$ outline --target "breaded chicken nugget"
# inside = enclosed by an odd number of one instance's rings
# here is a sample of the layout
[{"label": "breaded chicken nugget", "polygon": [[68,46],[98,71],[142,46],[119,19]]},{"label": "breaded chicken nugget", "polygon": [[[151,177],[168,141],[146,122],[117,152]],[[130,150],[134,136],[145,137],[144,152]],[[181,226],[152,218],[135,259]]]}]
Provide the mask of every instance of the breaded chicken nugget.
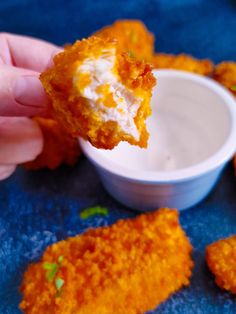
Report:
[{"label": "breaded chicken nugget", "polygon": [[181,54],[177,55],[161,53],[158,53],[153,56],[152,64],[153,63],[154,68],[159,69],[170,69],[181,70],[196,73],[201,75],[208,76],[212,73],[213,69],[213,63],[209,60],[207,59],[199,60],[189,55],[185,54]]},{"label": "breaded chicken nugget", "polygon": [[209,245],[206,249],[206,261],[210,270],[215,276],[215,281],[217,285],[221,288],[236,294],[236,234],[228,238],[220,240]]},{"label": "breaded chicken nugget", "polygon": [[155,212],[141,215],[134,219],[125,219],[117,222],[111,226],[88,230],[83,234],[54,244],[47,248],[41,260],[37,263],[30,265],[25,273],[21,287],[23,298],[20,307],[26,314],[75,314],[141,314],[154,308],[183,286],[189,285],[189,279],[191,275],[193,264],[191,257],[192,248],[190,243],[179,223],[177,210],[161,209]]},{"label": "breaded chicken nugget", "polygon": [[117,49],[117,44],[114,40],[92,37],[76,42],[73,46],[69,47],[54,57],[54,66],[41,74],[41,80],[47,93],[51,100],[54,113],[60,123],[74,136],[80,136],[89,141],[97,148],[112,149],[121,141],[128,141],[129,143],[143,147],[147,147],[148,134],[145,123],[146,119],[151,114],[150,101],[152,90],[156,82],[151,70],[151,66],[142,61],[138,61],[130,57],[126,54],[120,54]]},{"label": "breaded chicken nugget", "polygon": [[118,48],[121,53],[125,51],[129,53],[131,57],[132,56],[139,60],[152,61],[152,56],[154,52],[154,35],[150,32],[148,30],[144,24],[139,20],[117,20],[114,24],[105,27],[100,30],[93,35],[103,38],[116,38],[118,43]]},{"label": "breaded chicken nugget", "polygon": [[74,165],[78,159],[81,153],[81,151],[77,140],[71,137],[61,126],[58,122],[50,118],[35,117],[34,119],[39,125],[41,129],[43,134],[44,142],[43,150],[39,156],[33,161],[25,163],[24,168],[34,170],[44,168],[48,168],[52,170],[60,166],[61,164]]},{"label": "breaded chicken nugget", "polygon": [[229,62],[223,62],[217,65],[214,70],[213,77],[214,79],[226,87],[231,92],[236,96],[236,62],[232,62],[228,61]]}]

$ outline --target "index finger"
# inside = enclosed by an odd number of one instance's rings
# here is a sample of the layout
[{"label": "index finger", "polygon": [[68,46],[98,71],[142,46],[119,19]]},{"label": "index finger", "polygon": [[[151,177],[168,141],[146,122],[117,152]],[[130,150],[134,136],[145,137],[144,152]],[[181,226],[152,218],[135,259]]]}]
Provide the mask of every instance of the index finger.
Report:
[{"label": "index finger", "polygon": [[21,36],[7,33],[0,33],[0,65],[1,63],[5,64],[32,70],[39,72],[44,71],[47,67],[51,60],[54,55],[61,51],[61,48],[55,45],[42,40],[36,39],[29,37],[25,36]]}]

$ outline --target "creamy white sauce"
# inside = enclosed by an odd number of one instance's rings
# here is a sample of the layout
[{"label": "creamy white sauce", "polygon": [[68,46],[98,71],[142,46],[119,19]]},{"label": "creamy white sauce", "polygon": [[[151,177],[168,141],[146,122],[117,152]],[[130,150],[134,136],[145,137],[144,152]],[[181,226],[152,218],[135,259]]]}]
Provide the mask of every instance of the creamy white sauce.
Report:
[{"label": "creamy white sauce", "polygon": [[[88,100],[90,105],[93,110],[99,113],[104,122],[111,121],[116,121],[124,132],[133,136],[137,140],[139,140],[140,135],[135,123],[134,119],[140,106],[141,99],[134,96],[132,92],[127,89],[122,83],[118,81],[117,77],[113,74],[113,70],[115,62],[115,50],[107,50],[97,59],[86,59],[83,64],[78,67],[76,72],[77,72],[73,83],[76,84],[77,75],[83,73],[90,73],[91,83],[80,93]],[[110,90],[117,105],[116,107],[106,107],[101,101],[97,102],[100,97],[101,99],[101,94],[97,93],[96,88],[105,84],[110,84]]]},{"label": "creamy white sauce", "polygon": [[109,159],[118,164],[138,172],[142,170],[166,172],[166,173],[190,167],[206,160],[217,152],[225,142],[229,135],[232,121],[227,107],[221,97],[209,89],[205,88],[204,84],[191,82],[191,80],[171,79],[171,75],[162,77],[157,75],[158,83],[154,91],[151,103],[152,110],[152,114],[147,120],[147,128],[150,133],[149,143],[147,149],[141,149],[124,142],[121,143],[111,151],[105,151],[99,152]]}]

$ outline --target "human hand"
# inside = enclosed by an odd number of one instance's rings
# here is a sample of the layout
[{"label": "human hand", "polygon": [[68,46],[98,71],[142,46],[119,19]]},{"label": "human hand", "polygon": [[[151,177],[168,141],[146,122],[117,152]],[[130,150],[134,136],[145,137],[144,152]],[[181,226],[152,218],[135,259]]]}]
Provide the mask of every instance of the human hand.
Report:
[{"label": "human hand", "polygon": [[48,102],[39,78],[39,74],[48,67],[54,55],[60,51],[60,48],[49,43],[32,38],[4,33],[0,33],[0,181],[13,173],[17,164],[23,163],[34,159],[41,152],[43,145],[43,140],[41,131],[38,125],[28,117],[45,114],[47,110]]}]

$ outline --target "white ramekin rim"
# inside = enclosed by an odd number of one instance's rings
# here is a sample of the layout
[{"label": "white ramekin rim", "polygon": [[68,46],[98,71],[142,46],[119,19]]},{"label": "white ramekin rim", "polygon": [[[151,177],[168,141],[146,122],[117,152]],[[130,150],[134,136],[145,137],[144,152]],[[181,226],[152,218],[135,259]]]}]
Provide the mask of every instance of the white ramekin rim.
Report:
[{"label": "white ramekin rim", "polygon": [[170,183],[190,180],[208,173],[217,168],[221,167],[232,158],[236,151],[236,102],[233,96],[226,89],[216,82],[211,79],[196,74],[188,73],[183,71],[169,70],[153,70],[154,74],[162,77],[175,76],[175,78],[181,78],[188,79],[201,84],[219,95],[223,99],[229,113],[230,118],[231,128],[227,139],[216,153],[205,160],[192,166],[168,172],[144,170],[135,170],[127,168],[113,161],[109,158],[107,158],[97,150],[92,147],[91,144],[81,139],[79,140],[83,151],[90,161],[98,167],[110,173],[131,181],[137,181],[145,183],[153,182],[161,184],[162,183]]}]

